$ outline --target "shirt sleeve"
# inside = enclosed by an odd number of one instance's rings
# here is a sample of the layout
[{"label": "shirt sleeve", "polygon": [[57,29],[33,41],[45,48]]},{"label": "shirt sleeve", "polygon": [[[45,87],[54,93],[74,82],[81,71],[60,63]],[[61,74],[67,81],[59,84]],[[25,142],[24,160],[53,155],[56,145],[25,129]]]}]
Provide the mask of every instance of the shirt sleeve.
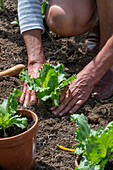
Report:
[{"label": "shirt sleeve", "polygon": [[43,21],[42,17],[41,8],[40,0],[18,0],[18,16],[20,28],[21,33],[22,33],[29,30],[34,29],[41,29],[43,33],[44,31]]}]

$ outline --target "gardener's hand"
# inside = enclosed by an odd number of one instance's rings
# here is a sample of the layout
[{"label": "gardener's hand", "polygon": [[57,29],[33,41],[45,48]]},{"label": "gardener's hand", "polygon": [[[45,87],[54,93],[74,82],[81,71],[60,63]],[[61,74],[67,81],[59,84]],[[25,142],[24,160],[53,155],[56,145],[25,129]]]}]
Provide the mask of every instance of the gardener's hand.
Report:
[{"label": "gardener's hand", "polygon": [[[34,78],[38,77],[39,72],[38,71],[42,65],[46,62],[42,47],[41,34],[42,31],[39,29],[33,29],[23,32],[23,35],[27,49],[28,55],[28,73],[31,77],[31,78],[35,77]],[[20,102],[25,104],[24,105],[25,107],[27,106],[29,102],[36,101],[37,101],[36,93],[33,91],[28,90],[27,87],[27,82],[25,82],[24,85],[23,93],[20,99]]]},{"label": "gardener's hand", "polygon": [[[28,90],[27,86],[28,87],[26,80],[24,84],[23,92],[20,99],[20,103],[25,103],[23,104],[25,107],[30,103],[28,102],[37,101],[37,97],[35,92],[31,90]],[[36,63],[32,65],[28,65],[28,74],[32,76],[30,77],[33,78],[34,76],[34,78],[38,77],[39,73],[38,71],[40,68],[41,66],[42,68],[42,64]]]},{"label": "gardener's hand", "polygon": [[52,110],[54,115],[62,116],[65,113],[69,112],[71,114],[75,113],[80,107],[88,98],[92,90],[93,86],[91,83],[90,78],[89,80],[88,75],[85,75],[84,73],[80,73],[77,75],[77,79],[75,79],[72,83],[72,84],[65,88],[61,95],[59,100],[60,100],[59,106],[57,108],[53,106],[51,109]]}]

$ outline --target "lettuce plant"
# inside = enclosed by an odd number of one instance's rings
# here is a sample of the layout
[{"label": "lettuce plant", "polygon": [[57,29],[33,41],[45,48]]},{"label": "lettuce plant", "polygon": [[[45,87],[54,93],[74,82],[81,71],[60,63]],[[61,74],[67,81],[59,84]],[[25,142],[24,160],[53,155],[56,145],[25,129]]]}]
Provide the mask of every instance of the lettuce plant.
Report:
[{"label": "lettuce plant", "polygon": [[21,115],[17,115],[17,113],[15,116],[15,114],[17,110],[17,106],[18,102],[16,100],[17,97],[20,96],[21,96],[22,92],[16,89],[14,89],[12,93],[11,92],[8,98],[9,99],[4,99],[3,103],[0,106],[0,130],[3,130],[4,132],[4,137],[7,137],[6,130],[8,128],[14,124],[19,127],[23,129],[27,126],[27,118],[21,118]]},{"label": "lettuce plant", "polygon": [[51,99],[53,101],[53,105],[58,106],[59,104],[59,97],[60,95],[59,90],[61,90],[61,89],[69,84],[73,83],[72,82],[76,77],[76,75],[74,74],[69,78],[67,79],[65,78],[64,65],[58,63],[57,66],[54,66],[50,64],[46,63],[45,62],[39,71],[39,76],[36,78],[30,78],[30,75],[28,75],[28,71],[23,70],[21,71],[19,76],[20,80],[24,80],[28,82],[29,90],[35,90],[33,91],[37,92],[37,98],[40,100],[45,101],[49,99]]},{"label": "lettuce plant", "polygon": [[83,114],[79,115],[80,114],[75,114],[71,116],[71,121],[76,120],[79,127],[75,133],[76,139],[78,142],[77,146],[75,153],[79,155],[82,154],[82,158],[83,157],[80,163],[78,168],[74,168],[76,169],[81,170],[104,170],[105,166],[109,159],[113,158],[113,121],[108,124],[103,131],[101,127],[96,131],[92,130],[88,124],[88,122],[86,118]]}]

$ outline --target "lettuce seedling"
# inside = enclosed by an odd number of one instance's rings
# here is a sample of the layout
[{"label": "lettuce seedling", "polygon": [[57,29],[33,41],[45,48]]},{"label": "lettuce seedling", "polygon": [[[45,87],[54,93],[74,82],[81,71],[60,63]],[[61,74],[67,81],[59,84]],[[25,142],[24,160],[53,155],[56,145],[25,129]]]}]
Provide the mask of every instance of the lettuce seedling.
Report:
[{"label": "lettuce seedling", "polygon": [[8,128],[14,124],[19,127],[23,129],[27,126],[27,118],[21,118],[21,115],[15,115],[15,114],[17,110],[17,106],[18,102],[16,100],[17,97],[20,96],[21,96],[22,92],[16,89],[14,89],[12,93],[11,92],[9,96],[7,100],[6,98],[0,106],[0,130],[3,130],[4,132],[4,137],[7,137],[6,130]]},{"label": "lettuce seedling", "polygon": [[75,115],[71,115],[71,121],[76,120],[79,127],[75,133],[76,139],[79,143],[77,144],[78,146],[75,152],[75,153],[79,155],[82,154],[83,159],[82,159],[78,168],[74,168],[76,169],[81,170],[104,170],[105,166],[109,159],[113,158],[113,121],[108,124],[104,130],[103,131],[101,127],[96,131],[92,130],[90,127],[86,118],[83,114],[79,115],[77,114],[73,114]]},{"label": "lettuce seedling", "polygon": [[37,97],[39,100],[46,101],[49,99],[51,99],[53,101],[53,105],[58,106],[59,104],[59,97],[60,95],[59,90],[61,90],[61,89],[69,84],[73,83],[72,82],[76,77],[76,75],[74,73],[70,78],[66,79],[65,76],[64,68],[63,64],[59,64],[58,62],[57,66],[54,66],[50,64],[46,63],[45,62],[39,71],[39,76],[36,78],[30,78],[30,75],[28,75],[28,71],[23,70],[21,71],[19,76],[20,80],[24,80],[28,82],[29,90],[35,90],[33,91],[37,92]]}]

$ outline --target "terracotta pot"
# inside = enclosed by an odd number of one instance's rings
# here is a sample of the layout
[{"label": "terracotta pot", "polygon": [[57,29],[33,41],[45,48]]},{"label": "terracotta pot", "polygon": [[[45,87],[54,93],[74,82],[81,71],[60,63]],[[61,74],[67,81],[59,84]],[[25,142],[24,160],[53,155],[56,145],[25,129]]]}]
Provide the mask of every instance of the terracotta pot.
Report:
[{"label": "terracotta pot", "polygon": [[36,135],[38,131],[38,117],[36,114],[29,110],[25,110],[19,109],[18,108],[17,113],[20,114],[24,115],[28,117],[32,117],[35,122],[33,126],[31,128],[24,132],[18,135],[12,137],[4,138],[0,138],[0,167],[1,167],[5,170],[31,170],[33,167],[35,157],[36,139]]}]

